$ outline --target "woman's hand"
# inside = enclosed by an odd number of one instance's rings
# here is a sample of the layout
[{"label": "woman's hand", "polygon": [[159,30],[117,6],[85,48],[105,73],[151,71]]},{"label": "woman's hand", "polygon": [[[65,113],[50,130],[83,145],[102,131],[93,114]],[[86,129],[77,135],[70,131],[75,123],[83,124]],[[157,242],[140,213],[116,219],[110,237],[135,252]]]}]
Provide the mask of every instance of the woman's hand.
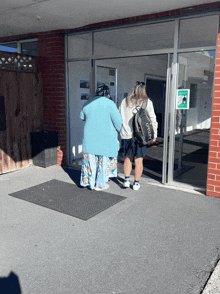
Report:
[{"label": "woman's hand", "polygon": [[155,144],[156,142],[156,138],[154,138],[152,142],[146,145],[150,147],[151,146]]}]

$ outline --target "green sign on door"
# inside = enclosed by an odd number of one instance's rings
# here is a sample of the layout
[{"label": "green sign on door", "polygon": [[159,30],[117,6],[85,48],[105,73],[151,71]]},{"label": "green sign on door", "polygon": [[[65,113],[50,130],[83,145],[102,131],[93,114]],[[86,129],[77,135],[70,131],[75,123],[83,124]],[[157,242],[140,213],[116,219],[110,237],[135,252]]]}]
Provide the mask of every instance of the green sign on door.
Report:
[{"label": "green sign on door", "polygon": [[188,89],[178,89],[177,91],[176,108],[177,109],[189,109],[190,94],[190,90]]}]

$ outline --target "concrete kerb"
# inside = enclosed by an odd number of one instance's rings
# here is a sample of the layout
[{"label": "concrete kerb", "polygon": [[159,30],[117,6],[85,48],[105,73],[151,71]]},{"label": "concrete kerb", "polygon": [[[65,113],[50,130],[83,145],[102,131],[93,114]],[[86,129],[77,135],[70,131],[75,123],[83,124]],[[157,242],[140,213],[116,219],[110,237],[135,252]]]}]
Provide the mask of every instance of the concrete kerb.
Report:
[{"label": "concrete kerb", "polygon": [[220,292],[220,259],[216,266],[213,272],[208,280],[206,285],[205,285],[204,289],[201,294],[219,294]]}]

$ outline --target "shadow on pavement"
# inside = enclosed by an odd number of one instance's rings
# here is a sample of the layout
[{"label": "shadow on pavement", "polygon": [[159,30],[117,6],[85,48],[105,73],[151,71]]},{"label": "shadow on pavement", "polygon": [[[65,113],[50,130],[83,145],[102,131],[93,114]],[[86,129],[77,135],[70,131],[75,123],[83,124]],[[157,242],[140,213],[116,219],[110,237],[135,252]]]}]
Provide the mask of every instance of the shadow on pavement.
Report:
[{"label": "shadow on pavement", "polygon": [[0,277],[0,293],[3,294],[22,294],[20,285],[18,276],[13,272],[11,272],[8,277]]},{"label": "shadow on pavement", "polygon": [[[85,189],[85,187],[80,186],[80,180],[81,172],[80,170],[66,167],[62,167],[63,169],[68,175],[73,182],[80,188]],[[110,178],[110,181],[112,181],[117,184],[120,188],[123,188],[123,184],[122,184],[124,180],[125,179],[123,179],[118,176],[117,178]]]},{"label": "shadow on pavement", "polygon": [[79,170],[66,167],[62,167],[65,172],[67,173],[70,178],[79,188],[83,188],[84,187],[80,186],[80,179],[81,171]]}]

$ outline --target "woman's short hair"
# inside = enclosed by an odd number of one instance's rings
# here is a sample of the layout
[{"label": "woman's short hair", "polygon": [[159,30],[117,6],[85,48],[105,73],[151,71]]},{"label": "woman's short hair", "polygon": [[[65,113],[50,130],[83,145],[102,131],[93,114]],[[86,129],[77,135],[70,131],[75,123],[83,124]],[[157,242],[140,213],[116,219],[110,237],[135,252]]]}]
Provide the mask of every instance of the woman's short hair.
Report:
[{"label": "woman's short hair", "polygon": [[110,98],[110,91],[108,86],[104,84],[103,84],[99,86],[96,91],[96,96],[105,96],[109,98]]}]

